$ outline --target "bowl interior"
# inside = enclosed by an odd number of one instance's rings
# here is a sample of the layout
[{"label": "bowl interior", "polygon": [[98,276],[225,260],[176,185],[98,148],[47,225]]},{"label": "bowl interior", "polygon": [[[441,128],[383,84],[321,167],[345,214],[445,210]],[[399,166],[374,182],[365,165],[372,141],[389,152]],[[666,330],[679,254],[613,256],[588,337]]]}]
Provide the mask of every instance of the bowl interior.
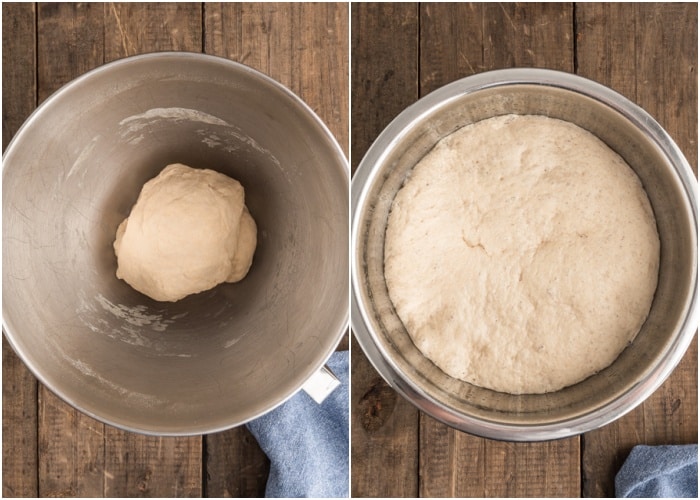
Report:
[{"label": "bowl interior", "polygon": [[[65,87],[33,115],[8,148],[3,173],[3,263],[4,319],[8,338],[32,370],[54,391],[88,413],[128,429],[165,434],[192,434],[234,426],[262,413],[289,397],[329,357],[347,325],[347,216],[348,173],[346,160],[329,132],[303,103],[270,79],[241,65],[215,58],[188,54],[163,54],[124,60],[97,70]],[[174,303],[155,302],[115,277],[116,261],[112,246],[117,225],[128,215],[144,183],[170,163],[214,169],[238,179],[245,188],[247,205],[258,226],[258,244],[249,276],[237,284],[224,284]]]},{"label": "bowl interior", "polygon": [[[519,426],[547,425],[587,414],[611,402],[643,381],[650,370],[671,348],[686,317],[695,284],[695,232],[687,197],[674,166],[659,145],[631,120],[611,106],[578,92],[554,86],[513,83],[482,89],[477,92],[454,95],[416,117],[384,146],[355,214],[356,227],[354,267],[356,274],[356,296],[366,312],[365,321],[379,352],[410,385],[417,398],[428,398],[438,403],[434,408],[442,420],[449,419],[458,426],[465,421],[461,417],[500,424]],[[624,158],[639,176],[647,192],[656,217],[661,243],[661,259],[658,285],[649,317],[635,340],[611,366],[579,383],[556,392],[538,395],[510,395],[479,387],[448,376],[421,354],[410,339],[389,298],[383,274],[383,259],[385,230],[392,201],[413,167],[439,140],[462,126],[487,118],[508,113],[543,115],[569,121],[593,133]]]}]

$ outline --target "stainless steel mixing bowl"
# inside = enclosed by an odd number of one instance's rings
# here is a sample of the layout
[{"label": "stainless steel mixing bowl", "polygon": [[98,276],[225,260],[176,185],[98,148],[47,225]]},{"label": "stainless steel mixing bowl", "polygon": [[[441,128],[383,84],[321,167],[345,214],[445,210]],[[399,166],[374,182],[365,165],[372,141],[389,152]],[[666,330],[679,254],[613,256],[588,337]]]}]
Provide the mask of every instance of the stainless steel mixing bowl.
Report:
[{"label": "stainless steel mixing bowl", "polygon": [[[664,381],[683,356],[696,331],[697,267],[697,184],[684,156],[663,129],[646,112],[609,88],[572,74],[536,69],[511,69],[488,72],[459,80],[433,92],[405,110],[382,133],[367,152],[352,182],[352,297],[351,312],[353,331],[370,361],[391,386],[426,413],[458,429],[490,438],[521,441],[561,438],[602,426],[637,406]],[[392,201],[412,168],[440,139],[466,124],[506,113],[545,115],[569,121],[591,131],[621,155],[638,174],[647,192],[656,217],[661,243],[659,280],[649,317],[636,338],[611,366],[579,383],[553,393],[537,395],[513,395],[492,391],[449,377],[421,354],[413,344],[389,299],[383,273],[383,254],[386,223]]]},{"label": "stainless steel mixing bowl", "polygon": [[[125,429],[164,435],[200,434],[235,426],[266,412],[293,395],[312,374],[321,368],[348,327],[348,205],[349,171],[344,154],[321,120],[297,97],[275,81],[243,65],[215,57],[188,53],[160,53],[127,58],[101,67],[73,81],[53,95],[29,118],[5,151],[3,175],[3,319],[7,339],[36,376],[62,398],[91,416]],[[239,283],[222,285],[172,304],[152,301],[115,277],[116,261],[112,247],[117,225],[128,214],[143,184],[167,165],[175,162],[217,170],[240,180],[246,191],[246,202],[258,226],[258,245],[249,275]]]}]

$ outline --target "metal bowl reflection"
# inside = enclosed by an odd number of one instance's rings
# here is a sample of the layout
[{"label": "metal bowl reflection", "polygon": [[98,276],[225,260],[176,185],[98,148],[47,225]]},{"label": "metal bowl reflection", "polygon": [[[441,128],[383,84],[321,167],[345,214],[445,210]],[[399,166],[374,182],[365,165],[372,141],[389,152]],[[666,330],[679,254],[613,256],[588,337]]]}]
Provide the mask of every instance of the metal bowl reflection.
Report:
[{"label": "metal bowl reflection", "polygon": [[[268,411],[292,395],[327,359],[348,327],[348,167],[343,152],[324,124],[301,100],[277,82],[248,67],[221,58],[189,53],[158,53],[124,59],[93,70],[60,89],[30,117],[12,141],[3,160],[3,315],[6,338],[31,370],[49,388],[77,408],[108,423],[139,432],[174,435],[207,433],[241,424]],[[249,275],[237,284],[225,284],[174,303],[154,302],[115,277],[116,261],[112,247],[117,225],[130,211],[143,184],[171,162],[217,170],[238,179],[246,189],[246,203],[258,225],[258,245]]]},{"label": "metal bowl reflection", "polygon": [[[612,421],[638,405],[664,381],[683,356],[696,330],[697,260],[696,182],[686,159],[663,129],[645,111],[605,86],[571,74],[539,69],[510,69],[484,73],[456,81],[424,97],[401,113],[378,137],[362,161],[352,183],[352,232],[351,236],[352,296],[351,311],[353,331],[370,361],[389,384],[423,411],[458,429],[496,439],[524,441],[560,438],[591,430]],[[392,200],[415,164],[442,138],[464,125],[507,113],[543,115],[566,120],[592,132],[624,158],[642,180],[655,213],[661,242],[659,281],[649,316],[634,342],[609,367],[575,385],[548,394],[532,395],[512,395],[489,390],[449,377],[418,351],[391,304],[383,275],[383,254],[385,229]]]}]

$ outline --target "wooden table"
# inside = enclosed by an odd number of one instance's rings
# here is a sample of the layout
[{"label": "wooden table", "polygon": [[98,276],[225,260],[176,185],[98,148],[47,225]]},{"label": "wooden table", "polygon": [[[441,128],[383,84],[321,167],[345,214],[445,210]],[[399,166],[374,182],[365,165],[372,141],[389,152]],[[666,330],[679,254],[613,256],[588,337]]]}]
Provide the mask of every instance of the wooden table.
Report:
[{"label": "wooden table", "polygon": [[[351,11],[352,82],[351,129],[351,163],[355,169],[367,148],[392,118],[423,95],[458,78],[492,69],[519,66],[543,67],[576,73],[610,86],[643,107],[667,129],[697,173],[697,4],[470,4],[425,4],[353,4]],[[579,437],[540,443],[495,442],[456,431],[423,414],[392,391],[371,367],[354,339],[352,345],[352,494],[357,497],[446,496],[613,496],[613,477],[634,444],[697,443],[697,338],[669,380],[638,408],[612,424]]]},{"label": "wooden table", "polygon": [[[140,53],[169,50],[204,52],[242,62],[263,72],[290,88],[318,113],[347,153],[349,124],[348,91],[349,87],[348,4],[221,4],[217,3],[125,4],[59,4],[2,4],[3,40],[3,150],[32,110],[63,84],[93,68],[113,60]],[[93,420],[62,402],[34,379],[3,338],[3,496],[174,496],[263,496],[269,466],[267,459],[244,427],[211,435],[181,438],[150,437],[126,432]]]},{"label": "wooden table", "polygon": [[[352,164],[355,168],[369,145],[394,116],[422,95],[457,78],[490,69],[515,66],[538,66],[574,72],[609,85],[645,108],[663,124],[697,170],[697,4],[636,5],[566,4],[353,4],[352,9]],[[345,149],[348,142],[348,12],[346,4],[3,4],[3,149],[32,110],[62,84],[105,62],[138,53],[161,50],[186,50],[220,55],[256,67],[294,90],[322,117]],[[421,413],[386,386],[367,361],[356,343],[352,341],[352,492],[354,496],[611,496],[613,476],[633,445],[697,442],[697,339],[673,375],[647,402],[615,423],[579,437],[544,443],[501,443],[454,431]],[[190,438],[156,438],[125,432],[89,418],[57,399],[35,380],[3,340],[3,495],[11,496],[260,496],[264,491],[268,462],[245,428]]]}]

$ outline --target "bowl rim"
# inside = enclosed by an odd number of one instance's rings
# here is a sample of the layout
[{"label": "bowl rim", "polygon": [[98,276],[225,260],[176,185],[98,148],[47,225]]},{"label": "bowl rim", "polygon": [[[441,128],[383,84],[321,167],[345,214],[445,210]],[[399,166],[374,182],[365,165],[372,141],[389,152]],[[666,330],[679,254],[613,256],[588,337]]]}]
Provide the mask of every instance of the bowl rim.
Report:
[{"label": "bowl rim", "polygon": [[359,277],[361,265],[360,236],[361,219],[367,200],[369,189],[377,179],[376,165],[380,165],[401,140],[425,118],[443,109],[464,95],[499,87],[525,85],[543,85],[584,95],[612,109],[642,130],[660,149],[670,161],[686,195],[685,199],[692,212],[689,216],[694,234],[693,239],[697,242],[697,181],[684,155],[662,126],[642,108],[612,89],[594,81],[571,73],[541,68],[508,68],[489,71],[469,76],[452,82],[426,95],[408,107],[392,120],[372,144],[362,159],[351,183],[351,324],[355,337],[372,365],[389,385],[415,406],[442,422],[459,430],[491,439],[514,441],[540,441],[570,437],[601,427],[626,414],[644,401],[665,381],[680,361],[694,337],[697,326],[697,244],[694,248],[692,288],[688,301],[688,308],[677,335],[664,355],[646,372],[642,378],[619,397],[583,414],[544,424],[517,424],[497,422],[464,414],[432,397],[406,375],[377,339],[377,334],[372,329],[368,309],[362,301],[362,287]]},{"label": "bowl rim", "polygon": [[[197,52],[185,51],[158,51],[124,57],[100,65],[67,82],[56,90],[35,108],[14,134],[2,155],[2,174],[3,180],[8,170],[7,166],[17,146],[29,132],[33,124],[52,108],[64,95],[94,77],[129,65],[140,64],[152,60],[163,60],[172,59],[178,64],[185,64],[189,61],[194,60],[214,65],[227,66],[234,71],[242,71],[274,88],[299,107],[303,114],[309,115],[325,137],[338,160],[338,172],[350,183],[350,170],[348,158],[334,135],[325,123],[304,100],[283,84],[262,72],[244,64],[224,57]],[[2,328],[4,336],[13,350],[35,378],[60,399],[81,412],[101,422],[126,431],[147,435],[160,436],[194,436],[220,432],[242,425],[271,411],[283,404],[303,389],[304,384],[316,373],[324,367],[340,343],[350,324],[350,309],[349,304],[339,312],[337,322],[340,326],[336,332],[331,332],[335,337],[329,350],[321,356],[313,366],[307,367],[308,373],[293,391],[277,399],[263,409],[242,420],[223,424],[215,425],[194,421],[187,427],[164,430],[124,422],[105,414],[88,409],[48,381],[41,368],[35,364],[16,340],[15,328],[11,328],[5,301],[2,310]]]}]

